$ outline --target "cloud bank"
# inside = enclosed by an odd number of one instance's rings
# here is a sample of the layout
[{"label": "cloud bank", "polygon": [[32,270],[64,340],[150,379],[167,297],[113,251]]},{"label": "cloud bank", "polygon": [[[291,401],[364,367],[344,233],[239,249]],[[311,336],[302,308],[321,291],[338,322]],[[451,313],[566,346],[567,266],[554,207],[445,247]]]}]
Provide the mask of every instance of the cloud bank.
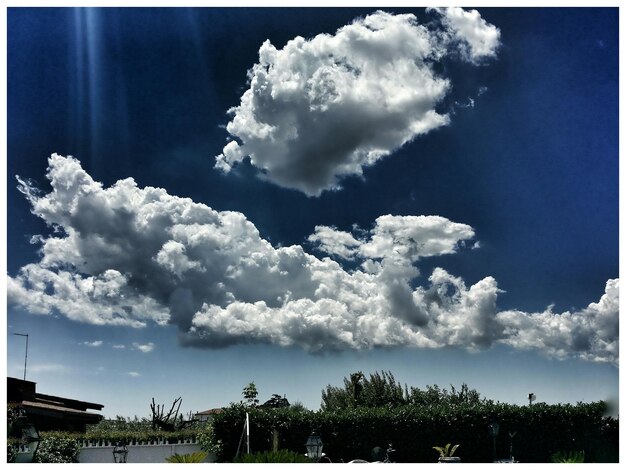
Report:
[{"label": "cloud bank", "polygon": [[[306,252],[302,246],[273,247],[243,214],[229,211],[219,212],[185,198],[175,197],[156,187],[139,188],[131,178],[122,180],[107,188],[94,181],[74,158],[51,155],[47,176],[53,189],[45,196],[23,179],[18,186],[32,204],[32,212],[54,228],[52,235],[32,240],[40,245],[40,262],[26,265],[7,282],[9,303],[36,314],[60,313],[73,320],[99,325],[145,326],[149,323],[177,325],[185,345],[216,348],[241,343],[259,343],[300,347],[312,352],[397,346],[431,348],[451,346],[477,351],[499,343],[520,349],[535,349],[556,358],[575,357],[593,361],[617,362],[619,350],[618,325],[618,280],[609,280],[601,300],[579,311],[555,313],[549,307],[545,312],[497,311],[497,281],[489,276],[470,286],[441,268],[434,269],[423,286],[414,287],[420,274],[415,264],[422,258],[455,254],[474,242],[474,229],[438,216],[380,216],[369,230],[356,228],[350,233],[319,225],[307,242],[328,256],[318,257]],[[135,344],[135,348],[147,352],[154,346]]]},{"label": "cloud bank", "polygon": [[417,137],[449,123],[449,114],[437,109],[451,87],[450,80],[435,73],[433,65],[449,54],[476,65],[496,55],[500,36],[499,30],[485,21],[476,10],[468,12],[458,8],[430,9],[436,18],[436,27],[420,25],[413,14],[395,15],[380,11],[340,28],[335,35],[321,34],[309,40],[297,36],[279,50],[267,39],[259,49],[259,61],[248,71],[250,88],[243,94],[239,105],[228,111],[233,117],[226,127],[232,139],[216,158],[216,168],[228,173],[237,164],[248,158],[265,179],[283,187],[299,190],[310,196],[319,196],[323,191],[340,189],[340,179],[352,175],[362,175],[364,169]]}]

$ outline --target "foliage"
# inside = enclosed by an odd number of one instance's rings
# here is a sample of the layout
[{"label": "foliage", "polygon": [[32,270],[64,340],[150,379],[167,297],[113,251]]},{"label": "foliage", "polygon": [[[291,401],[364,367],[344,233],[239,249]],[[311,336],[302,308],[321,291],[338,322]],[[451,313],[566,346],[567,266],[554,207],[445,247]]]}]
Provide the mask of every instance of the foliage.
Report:
[{"label": "foliage", "polygon": [[41,440],[38,447],[33,461],[37,463],[74,463],[78,462],[78,456],[80,449],[80,444],[78,439],[67,433],[57,432],[46,432],[41,434]]},{"label": "foliage", "polygon": [[201,434],[211,434],[211,428],[209,424],[197,422],[188,427],[174,431],[166,431],[159,429],[153,430],[151,419],[134,417],[133,419],[117,416],[115,419],[105,420],[93,425],[88,425],[86,433],[80,437],[85,440],[111,442],[123,442],[127,444],[142,442],[149,442],[166,441],[173,443],[190,439],[194,439]]},{"label": "foliage", "polygon": [[7,463],[14,463],[17,455],[17,450],[16,443],[14,442],[8,441],[7,444]]},{"label": "foliage", "polygon": [[584,463],[585,457],[585,451],[572,451],[560,452],[560,451],[552,455],[551,460],[554,463]]},{"label": "foliage", "polygon": [[249,407],[254,407],[258,406],[259,402],[258,397],[258,392],[256,386],[254,382],[250,382],[243,390],[242,393],[244,400],[243,404]]},{"label": "foliage", "polygon": [[23,408],[20,407],[10,402],[7,406],[7,433],[8,437],[7,444],[7,462],[11,463],[15,461],[17,454],[17,447],[19,444],[18,433],[13,424],[23,415]]},{"label": "foliage", "polygon": [[480,392],[469,388],[468,384],[463,383],[458,391],[452,384],[450,391],[440,388],[436,385],[432,386],[428,385],[425,390],[413,387],[407,392],[406,403],[419,406],[428,406],[447,405],[451,406],[474,405],[490,401],[480,397]]},{"label": "foliage", "polygon": [[459,446],[458,444],[453,446],[450,448],[451,444],[449,443],[444,446],[444,447],[435,446],[432,448],[439,452],[441,458],[442,457],[452,457],[454,453]]},{"label": "foliage", "polygon": [[308,407],[307,409],[304,404],[300,401],[295,401],[289,405],[290,409],[294,411],[308,411]]},{"label": "foliage", "polygon": [[404,386],[398,382],[390,371],[383,371],[370,374],[369,379],[361,372],[356,372],[345,378],[343,388],[329,385],[322,392],[321,410],[332,411],[360,407],[395,407],[407,405],[426,406],[434,406],[445,405],[456,406],[478,404],[489,401],[480,397],[479,392],[470,388],[464,383],[458,391],[453,385],[450,391],[435,386],[427,386],[425,390],[414,387],[408,388],[406,384]]},{"label": "foliage", "polygon": [[14,424],[17,419],[23,416],[24,411],[23,407],[10,402],[7,406],[7,426],[10,427]]},{"label": "foliage", "polygon": [[186,454],[176,454],[176,453],[171,456],[166,458],[166,462],[171,463],[203,463],[208,454],[207,452],[199,451],[194,453]]},{"label": "foliage", "polygon": [[289,402],[286,397],[282,397],[277,394],[273,394],[271,398],[262,404],[261,407],[270,408],[281,408],[290,406]]},{"label": "foliage", "polygon": [[245,454],[239,457],[234,460],[235,463],[311,463],[312,461],[303,455],[296,452],[283,449],[280,449],[276,451],[268,451],[252,454]]},{"label": "foliage", "polygon": [[618,461],[619,424],[617,419],[605,417],[606,406],[604,402],[570,405],[550,405],[535,402],[531,407],[481,401],[479,403],[437,404],[428,407],[409,405],[392,408],[388,407],[368,408],[362,407],[316,412],[286,408],[272,409],[248,409],[242,406],[230,406],[213,420],[214,438],[222,443],[217,461],[230,461],[235,457],[246,411],[250,413],[251,448],[258,452],[272,449],[272,432],[275,428],[279,434],[279,447],[303,454],[307,437],[313,429],[318,431],[324,442],[324,452],[334,461],[370,458],[373,447],[384,446],[391,442],[397,451],[393,456],[397,462],[433,462],[433,457],[430,442],[455,442],[463,446],[463,460],[468,463],[493,461],[492,438],[489,433],[488,425],[496,420],[500,425],[500,432],[497,438],[497,449],[501,450],[501,457],[507,457],[510,441],[509,432],[516,432],[513,445],[516,459],[528,463],[550,461],[550,457],[558,450],[584,449],[586,461],[599,462]]},{"label": "foliage", "polygon": [[199,442],[202,450],[210,454],[215,455],[219,455],[222,450],[222,446],[221,441],[216,438],[215,434],[211,425],[207,425],[197,436]]}]

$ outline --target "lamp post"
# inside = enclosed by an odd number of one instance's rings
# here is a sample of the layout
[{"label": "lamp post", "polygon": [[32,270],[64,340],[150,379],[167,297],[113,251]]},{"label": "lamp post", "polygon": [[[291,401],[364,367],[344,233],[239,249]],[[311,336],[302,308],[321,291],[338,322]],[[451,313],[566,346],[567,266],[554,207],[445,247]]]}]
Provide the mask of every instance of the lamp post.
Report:
[{"label": "lamp post", "polygon": [[536,399],[536,395],[533,393],[529,393],[528,396],[529,402],[529,406],[532,406],[534,400],[535,401]]},{"label": "lamp post", "polygon": [[29,335],[27,334],[18,333],[14,333],[14,335],[21,336],[26,338],[25,358],[24,373],[23,379],[25,382],[26,378],[27,358],[28,352],[28,339]]},{"label": "lamp post", "polygon": [[497,422],[493,422],[487,427],[489,428],[489,432],[492,437],[493,441],[493,460],[495,463],[497,454],[496,451],[496,440],[499,433],[499,425]]},{"label": "lamp post", "polygon": [[36,453],[38,449],[41,440],[40,435],[37,429],[34,425],[31,424],[22,430],[22,440],[26,445],[32,454],[32,461],[34,462],[36,457]]},{"label": "lamp post", "polygon": [[13,422],[9,422],[7,429],[7,433],[8,437],[16,438],[21,446],[28,448],[28,455],[30,455],[30,461],[34,463],[35,459],[36,453],[40,443],[40,435],[37,428],[29,421],[25,411],[22,407],[17,410],[17,416]]},{"label": "lamp post", "polygon": [[125,444],[118,442],[115,446],[113,452],[114,462],[117,463],[127,463],[127,460],[128,450]]},{"label": "lamp post", "polygon": [[514,462],[513,451],[513,438],[516,434],[516,432],[509,432],[510,440],[510,458],[511,462]]},{"label": "lamp post", "polygon": [[305,446],[307,450],[307,457],[317,462],[321,459],[323,455],[322,451],[323,447],[323,443],[320,436],[314,430],[307,439]]}]

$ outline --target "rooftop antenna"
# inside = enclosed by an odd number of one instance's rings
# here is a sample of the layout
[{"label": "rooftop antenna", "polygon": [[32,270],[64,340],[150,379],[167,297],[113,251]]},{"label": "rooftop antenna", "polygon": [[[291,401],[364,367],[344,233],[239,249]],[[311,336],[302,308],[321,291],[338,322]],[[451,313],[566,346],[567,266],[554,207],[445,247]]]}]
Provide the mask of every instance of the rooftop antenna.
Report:
[{"label": "rooftop antenna", "polygon": [[14,333],[14,335],[21,336],[26,338],[25,358],[24,367],[24,373],[23,380],[26,381],[26,370],[27,366],[28,346],[28,339],[29,335],[27,334],[18,333]]}]

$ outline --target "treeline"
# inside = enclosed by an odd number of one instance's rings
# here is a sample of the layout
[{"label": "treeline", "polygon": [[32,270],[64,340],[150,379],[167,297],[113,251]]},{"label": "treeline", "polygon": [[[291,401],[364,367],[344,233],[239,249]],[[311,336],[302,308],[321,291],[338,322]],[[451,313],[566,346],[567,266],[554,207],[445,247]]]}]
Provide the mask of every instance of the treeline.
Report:
[{"label": "treeline", "polygon": [[471,389],[464,383],[458,391],[453,385],[449,391],[436,385],[429,385],[424,389],[400,384],[390,371],[375,372],[367,377],[359,371],[345,378],[343,388],[329,385],[322,392],[321,411],[334,411],[359,407],[375,408],[380,407],[396,407],[408,405],[423,406],[430,406],[448,404],[452,406],[467,404],[477,404],[491,402],[483,398],[477,390]]}]

